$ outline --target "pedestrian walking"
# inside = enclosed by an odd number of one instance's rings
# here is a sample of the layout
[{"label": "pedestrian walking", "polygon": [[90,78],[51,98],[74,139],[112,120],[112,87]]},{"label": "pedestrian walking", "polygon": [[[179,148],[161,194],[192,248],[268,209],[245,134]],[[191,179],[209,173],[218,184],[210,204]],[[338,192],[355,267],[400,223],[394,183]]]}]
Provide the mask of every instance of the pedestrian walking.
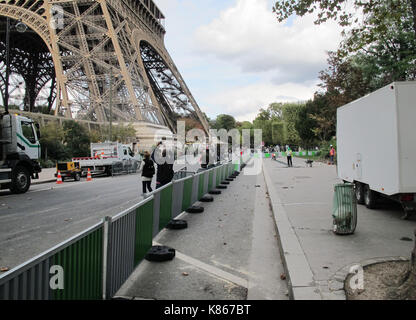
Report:
[{"label": "pedestrian walking", "polygon": [[334,165],[335,163],[335,158],[336,152],[334,147],[333,146],[332,144],[330,147],[331,148],[330,151],[330,161],[331,165]]},{"label": "pedestrian walking", "polygon": [[293,167],[293,164],[292,159],[293,153],[291,149],[289,148],[288,147],[286,154],[287,152],[287,157],[288,167]]},{"label": "pedestrian walking", "polygon": [[142,172],[142,191],[144,195],[146,195],[148,190],[149,193],[153,191],[152,187],[151,186],[152,181],[155,174],[155,170],[154,163],[149,152],[145,151],[144,158],[141,164],[140,170],[138,171]]}]

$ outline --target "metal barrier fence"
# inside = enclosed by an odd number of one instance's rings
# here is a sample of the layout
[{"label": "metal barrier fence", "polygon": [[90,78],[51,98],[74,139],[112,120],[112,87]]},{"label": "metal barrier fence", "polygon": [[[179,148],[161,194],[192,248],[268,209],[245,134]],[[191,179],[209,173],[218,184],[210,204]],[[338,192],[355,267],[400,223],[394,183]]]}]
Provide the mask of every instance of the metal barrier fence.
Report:
[{"label": "metal barrier fence", "polygon": [[230,162],[173,182],[151,193],[149,197],[127,210],[111,218],[107,217],[100,223],[94,226],[49,250],[29,261],[0,276],[0,300],[96,300],[112,298],[144,258],[146,254],[151,247],[153,239],[166,227],[169,222],[191,206],[233,173],[236,166]]},{"label": "metal barrier fence", "polygon": [[[0,278],[0,300],[73,300],[84,299],[89,300],[100,299],[102,295],[102,275],[103,261],[102,257],[103,247],[103,223],[99,223],[91,228],[8,272]],[[54,290],[52,285],[54,280],[52,273],[58,272],[61,271],[63,289]]]},{"label": "metal barrier fence", "polygon": [[125,162],[120,161],[112,163],[112,176],[119,175],[128,174],[132,174],[137,173],[137,171],[140,167],[141,162],[136,160],[131,160],[127,161],[123,161]]}]

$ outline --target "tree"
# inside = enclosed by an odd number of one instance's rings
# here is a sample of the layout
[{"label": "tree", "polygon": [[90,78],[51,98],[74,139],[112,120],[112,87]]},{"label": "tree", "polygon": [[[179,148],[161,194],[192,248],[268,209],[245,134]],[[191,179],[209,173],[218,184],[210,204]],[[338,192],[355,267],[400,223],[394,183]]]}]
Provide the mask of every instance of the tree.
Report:
[{"label": "tree", "polygon": [[97,142],[100,141],[108,141],[109,139],[112,141],[118,141],[118,142],[126,144],[131,142],[136,139],[136,131],[131,123],[126,126],[125,125],[121,123],[117,125],[112,127],[111,134],[111,140],[110,137],[110,127],[107,125],[102,128],[101,133],[99,137],[97,136],[93,137],[95,141],[98,137],[99,138]]},{"label": "tree", "polygon": [[301,108],[298,114],[298,117],[295,122],[295,127],[298,133],[303,145],[302,146],[308,149],[317,139],[314,130],[317,126],[317,121],[311,117],[310,111],[305,103]]},{"label": "tree", "polygon": [[302,104],[296,103],[287,103],[282,105],[282,117],[286,127],[286,144],[293,145],[298,145],[302,142],[296,129],[295,124],[298,118],[298,114],[302,107]]},{"label": "tree", "polygon": [[41,137],[40,141],[42,148],[42,155],[45,160],[51,159],[57,161],[63,160],[70,157],[68,151],[63,143],[65,137],[65,133],[62,127],[56,122],[50,122],[41,128]]},{"label": "tree", "polygon": [[[281,0],[276,2],[273,10],[276,14],[279,22],[282,22],[294,14],[302,16],[318,11],[318,17],[315,23],[320,24],[329,20],[337,20],[341,26],[349,26],[353,23],[358,23],[359,19],[358,15],[354,17],[354,15],[347,11],[345,5],[348,3],[353,3],[356,9],[362,9],[364,17],[370,13],[375,12],[381,21],[386,15],[400,19],[405,10],[412,23],[413,33],[416,35],[416,0],[373,0],[369,1],[357,0],[306,0]],[[388,7],[388,11],[383,10],[384,7]]]},{"label": "tree", "polygon": [[273,121],[271,125],[272,125],[272,144],[275,145],[284,145],[287,140],[285,124],[283,121]]},{"label": "tree", "polygon": [[228,131],[236,128],[236,122],[235,118],[229,115],[223,114],[218,116],[217,116],[216,120],[215,129],[220,130],[220,129],[224,129]]},{"label": "tree", "polygon": [[90,154],[90,141],[88,132],[86,128],[80,124],[74,121],[65,121],[63,124],[64,132],[65,130],[64,142],[66,146],[72,157],[80,157],[85,156]]}]

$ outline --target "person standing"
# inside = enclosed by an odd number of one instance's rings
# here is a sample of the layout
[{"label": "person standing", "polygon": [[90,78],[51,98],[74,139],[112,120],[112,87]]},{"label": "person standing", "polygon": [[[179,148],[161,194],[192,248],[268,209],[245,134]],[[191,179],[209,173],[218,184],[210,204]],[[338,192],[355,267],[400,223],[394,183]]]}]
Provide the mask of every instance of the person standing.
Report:
[{"label": "person standing", "polygon": [[335,156],[336,152],[334,147],[333,146],[332,144],[330,147],[331,148],[330,151],[330,161],[333,166],[335,163]]},{"label": "person standing", "polygon": [[293,167],[292,156],[293,158],[293,153],[291,149],[289,148],[288,147],[286,154],[287,152],[287,157],[288,167]]},{"label": "person standing", "polygon": [[140,171],[141,173],[142,171],[142,186],[143,194],[146,195],[148,190],[150,192],[149,193],[153,191],[151,185],[155,171],[154,163],[152,159],[150,157],[150,153],[146,151],[144,155],[144,158],[141,164]]},{"label": "person standing", "polygon": [[156,190],[171,182],[174,176],[174,172],[173,168],[174,164],[174,153],[171,149],[168,153],[166,147],[165,147],[161,141],[153,152],[151,158],[156,162],[157,166],[156,185]]}]

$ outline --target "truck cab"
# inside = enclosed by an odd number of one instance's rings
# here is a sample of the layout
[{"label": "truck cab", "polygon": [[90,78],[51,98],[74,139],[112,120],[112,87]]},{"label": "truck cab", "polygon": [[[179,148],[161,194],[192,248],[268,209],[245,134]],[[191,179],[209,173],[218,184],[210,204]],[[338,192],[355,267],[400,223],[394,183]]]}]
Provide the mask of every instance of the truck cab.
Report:
[{"label": "truck cab", "polygon": [[25,193],[29,188],[31,183],[31,179],[38,179],[41,168],[38,162],[41,152],[39,126],[35,124],[33,120],[26,117],[12,114],[3,114],[0,123],[1,124],[0,153],[0,183],[2,189],[9,189],[14,193]]}]

